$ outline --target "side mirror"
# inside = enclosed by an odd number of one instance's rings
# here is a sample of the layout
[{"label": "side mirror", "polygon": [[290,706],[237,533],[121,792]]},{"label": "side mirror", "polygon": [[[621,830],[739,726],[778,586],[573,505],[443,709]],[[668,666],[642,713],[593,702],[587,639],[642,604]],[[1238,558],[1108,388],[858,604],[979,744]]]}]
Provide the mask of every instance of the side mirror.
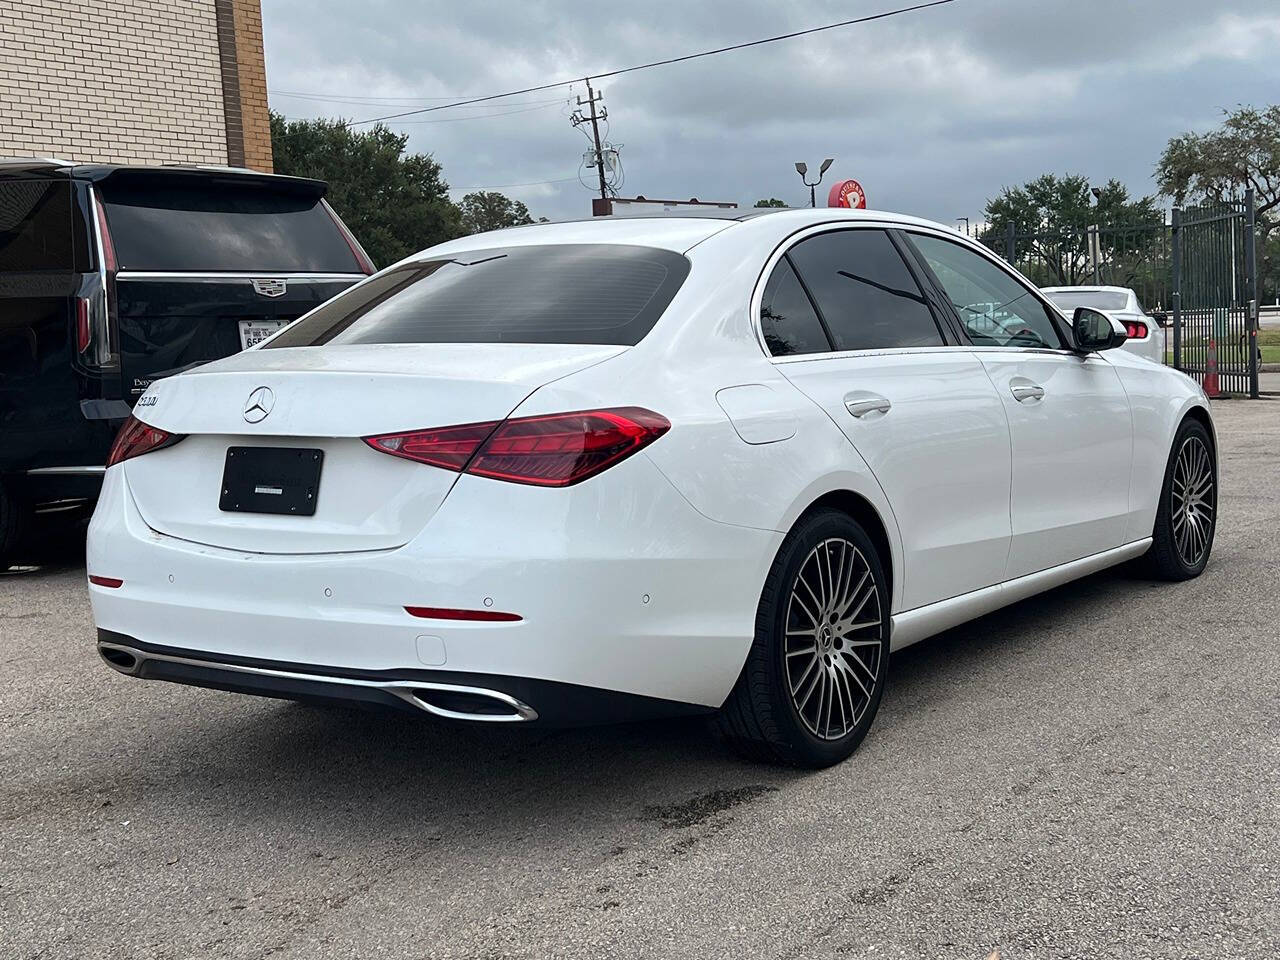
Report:
[{"label": "side mirror", "polygon": [[1081,352],[1091,352],[1112,349],[1120,346],[1127,338],[1125,327],[1105,313],[1088,307],[1076,307],[1073,317],[1073,331],[1077,350]]}]

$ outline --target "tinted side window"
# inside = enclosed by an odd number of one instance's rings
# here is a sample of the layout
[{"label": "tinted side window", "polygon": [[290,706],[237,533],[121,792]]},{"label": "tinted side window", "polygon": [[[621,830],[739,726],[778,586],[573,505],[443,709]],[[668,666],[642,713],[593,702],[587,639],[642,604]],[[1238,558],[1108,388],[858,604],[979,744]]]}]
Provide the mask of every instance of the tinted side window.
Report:
[{"label": "tinted side window", "polygon": [[956,243],[931,236],[913,234],[910,238],[933,271],[958,313],[969,337],[976,345],[1003,347],[1045,347],[1057,349],[1063,345],[1048,310],[1027,287],[983,256]]},{"label": "tinted side window", "polygon": [[66,182],[32,179],[0,179],[0,271],[38,271],[51,270],[72,271],[74,266],[73,226],[70,184]]},{"label": "tinted side window", "polygon": [[766,343],[772,355],[777,356],[831,351],[833,348],[809,299],[799,281],[788,259],[784,257],[775,267],[765,288],[761,308],[761,324]]},{"label": "tinted side window", "polygon": [[788,254],[814,299],[838,350],[872,349],[940,345],[944,342],[925,298],[887,234],[881,230],[853,229],[821,234],[798,243]]}]

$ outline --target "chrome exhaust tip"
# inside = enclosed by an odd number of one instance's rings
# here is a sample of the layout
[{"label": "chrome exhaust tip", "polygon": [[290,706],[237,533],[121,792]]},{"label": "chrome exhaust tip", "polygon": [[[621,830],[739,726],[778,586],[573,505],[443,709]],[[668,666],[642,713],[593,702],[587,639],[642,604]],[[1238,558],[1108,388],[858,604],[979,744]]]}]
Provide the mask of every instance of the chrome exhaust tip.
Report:
[{"label": "chrome exhaust tip", "polygon": [[417,707],[442,718],[479,722],[528,722],[538,719],[538,713],[530,706],[507,694],[490,689],[457,685],[422,682],[409,682],[401,684],[389,684],[383,688]]},{"label": "chrome exhaust tip", "polygon": [[107,665],[120,672],[127,675],[135,675],[141,662],[135,652],[120,646],[99,642],[98,651],[101,657]]}]

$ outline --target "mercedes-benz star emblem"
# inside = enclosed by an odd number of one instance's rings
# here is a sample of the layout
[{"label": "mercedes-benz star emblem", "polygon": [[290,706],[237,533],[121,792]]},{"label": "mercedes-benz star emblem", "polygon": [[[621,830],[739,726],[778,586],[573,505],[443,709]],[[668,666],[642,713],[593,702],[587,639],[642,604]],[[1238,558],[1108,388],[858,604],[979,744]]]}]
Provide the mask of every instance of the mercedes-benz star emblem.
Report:
[{"label": "mercedes-benz star emblem", "polygon": [[268,386],[260,386],[251,392],[244,407],[243,414],[245,421],[251,424],[261,422],[271,413],[275,400],[273,391]]}]

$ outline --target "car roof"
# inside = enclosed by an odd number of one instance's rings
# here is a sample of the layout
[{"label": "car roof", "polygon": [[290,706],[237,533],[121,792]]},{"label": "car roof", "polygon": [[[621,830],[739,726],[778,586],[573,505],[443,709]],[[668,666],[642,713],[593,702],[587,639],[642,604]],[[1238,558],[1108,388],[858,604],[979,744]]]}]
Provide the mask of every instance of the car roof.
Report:
[{"label": "car roof", "polygon": [[153,182],[188,183],[202,181],[225,183],[229,181],[321,197],[328,191],[325,181],[269,173],[236,167],[188,164],[148,165],[97,163],[80,163],[53,157],[31,157],[27,158],[0,158],[0,177],[37,175],[43,177],[62,178],[94,182],[128,183]]},{"label": "car roof", "polygon": [[[432,256],[499,247],[548,244],[589,243],[613,243],[651,246],[683,253],[712,236],[764,218],[787,233],[812,225],[839,222],[861,222],[908,226],[914,225],[949,231],[964,239],[954,228],[921,218],[884,211],[835,208],[752,209],[702,210],[674,213],[665,211],[649,214],[587,218],[511,227],[452,240],[430,249]],[[421,254],[415,254],[407,260],[421,259]]]},{"label": "car roof", "polygon": [[1135,292],[1130,288],[1106,285],[1069,285],[1065,286],[1048,286],[1039,288],[1044,292],[1069,292],[1073,291],[1088,292],[1108,292],[1129,294]]}]

